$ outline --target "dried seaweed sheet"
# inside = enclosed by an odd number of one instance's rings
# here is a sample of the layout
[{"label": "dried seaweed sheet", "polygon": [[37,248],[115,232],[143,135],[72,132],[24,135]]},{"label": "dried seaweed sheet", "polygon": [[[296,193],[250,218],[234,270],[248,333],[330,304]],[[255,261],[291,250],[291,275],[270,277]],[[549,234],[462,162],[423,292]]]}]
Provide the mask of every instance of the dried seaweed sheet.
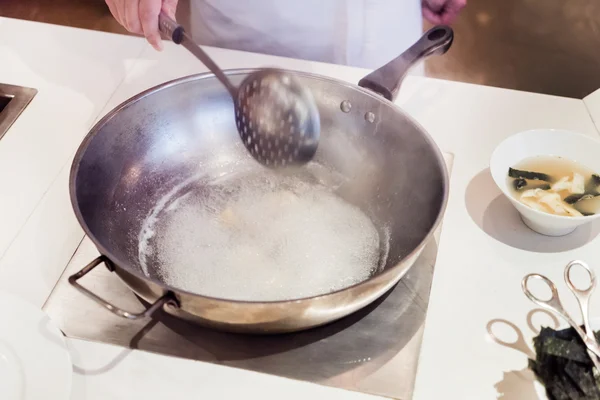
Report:
[{"label": "dried seaweed sheet", "polygon": [[576,362],[567,362],[564,369],[566,373],[571,379],[573,382],[577,382],[578,388],[582,391],[586,398],[591,398],[596,399],[600,398],[600,389],[596,385],[595,379],[594,377],[593,370],[594,369]]},{"label": "dried seaweed sheet", "polygon": [[539,350],[544,354],[582,363],[589,363],[589,357],[585,348],[580,346],[578,342],[549,337],[543,340]]},{"label": "dried seaweed sheet", "polygon": [[[587,349],[575,331],[571,328],[556,331],[550,328],[543,328],[533,341],[536,354],[536,360],[529,360],[529,367],[544,386],[549,399],[565,400],[578,399],[600,399],[600,372],[595,370],[587,352]],[[595,332],[596,337],[600,339],[600,332]]]}]

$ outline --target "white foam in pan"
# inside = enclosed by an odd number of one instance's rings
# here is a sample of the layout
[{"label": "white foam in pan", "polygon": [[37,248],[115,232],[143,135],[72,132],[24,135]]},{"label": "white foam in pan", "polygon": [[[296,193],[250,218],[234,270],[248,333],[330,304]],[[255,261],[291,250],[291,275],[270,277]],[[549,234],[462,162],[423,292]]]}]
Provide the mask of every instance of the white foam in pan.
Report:
[{"label": "white foam in pan", "polygon": [[361,210],[338,197],[328,187],[315,183],[306,183],[296,178],[260,171],[227,178],[224,182],[211,182],[210,190],[188,183],[175,189],[159,202],[153,213],[148,217],[140,234],[140,261],[146,273],[149,267],[157,271],[166,283],[178,288],[204,295],[228,299],[262,301],[286,300],[327,293],[366,280],[380,263],[380,245],[379,234],[372,221]]}]

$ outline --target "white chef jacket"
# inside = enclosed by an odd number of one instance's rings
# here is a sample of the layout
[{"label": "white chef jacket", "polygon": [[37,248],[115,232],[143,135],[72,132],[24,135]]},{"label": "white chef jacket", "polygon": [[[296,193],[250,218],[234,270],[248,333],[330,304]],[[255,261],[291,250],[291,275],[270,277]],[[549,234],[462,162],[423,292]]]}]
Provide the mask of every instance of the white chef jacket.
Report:
[{"label": "white chef jacket", "polygon": [[206,45],[318,61],[375,69],[383,65],[400,54],[421,36],[423,27],[420,0],[190,0],[189,11],[190,20],[186,28],[199,43]]}]

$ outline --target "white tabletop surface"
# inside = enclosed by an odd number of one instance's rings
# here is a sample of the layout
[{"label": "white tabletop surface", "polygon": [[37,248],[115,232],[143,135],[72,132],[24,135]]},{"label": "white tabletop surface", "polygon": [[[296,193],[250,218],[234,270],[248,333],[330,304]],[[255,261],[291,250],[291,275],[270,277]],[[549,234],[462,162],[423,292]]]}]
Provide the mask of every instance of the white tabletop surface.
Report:
[{"label": "white tabletop surface", "polygon": [[600,89],[597,89],[583,99],[585,105],[597,128],[600,133]]},{"label": "white tabletop surface", "polygon": [[[520,291],[520,279],[529,272],[542,272],[557,282],[563,292],[562,272],[565,264],[573,258],[585,259],[597,269],[600,224],[584,227],[567,238],[554,239],[538,236],[525,228],[507,201],[501,198],[486,169],[491,152],[502,139],[521,130],[546,127],[568,129],[594,136],[599,135],[584,101],[410,76],[404,83],[397,103],[428,129],[442,150],[455,154],[449,203],[443,227],[415,390],[414,399],[440,399],[535,398],[529,373],[517,373],[527,367],[525,354],[490,341],[485,328],[494,318],[510,321],[521,330],[528,344],[534,333],[527,325],[527,314],[534,308]],[[0,82],[37,88],[39,93],[0,143],[0,288],[14,293],[41,307],[84,236],[74,217],[68,196],[68,173],[73,153],[95,120],[127,98],[163,81],[206,70],[183,49],[170,44],[162,54],[154,51],[141,39],[0,18]],[[73,399],[157,399],[177,395],[187,398],[293,398],[366,399],[374,397],[236,369],[77,340],[69,340],[74,368]],[[207,50],[224,69],[268,65],[315,72],[356,83],[367,71],[358,69],[216,49]],[[96,255],[95,249],[84,241],[85,251],[78,252],[82,265]],[[592,305],[592,315],[600,316],[600,298],[595,298]],[[567,309],[575,311],[573,298],[564,296]],[[537,313],[533,318],[535,326],[548,319]]]}]

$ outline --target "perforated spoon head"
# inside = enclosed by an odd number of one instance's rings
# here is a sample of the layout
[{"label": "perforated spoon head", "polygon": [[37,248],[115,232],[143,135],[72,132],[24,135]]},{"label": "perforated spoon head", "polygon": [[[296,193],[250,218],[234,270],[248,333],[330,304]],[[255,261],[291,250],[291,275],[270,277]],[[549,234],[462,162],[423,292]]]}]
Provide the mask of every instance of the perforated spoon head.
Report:
[{"label": "perforated spoon head", "polygon": [[313,158],[318,146],[320,134],[320,118],[317,106],[310,90],[301,84],[292,74],[274,69],[265,69],[254,73],[245,78],[239,87],[235,103],[235,118],[238,131],[245,146],[253,157],[262,164],[271,168],[278,168],[305,164]]}]

